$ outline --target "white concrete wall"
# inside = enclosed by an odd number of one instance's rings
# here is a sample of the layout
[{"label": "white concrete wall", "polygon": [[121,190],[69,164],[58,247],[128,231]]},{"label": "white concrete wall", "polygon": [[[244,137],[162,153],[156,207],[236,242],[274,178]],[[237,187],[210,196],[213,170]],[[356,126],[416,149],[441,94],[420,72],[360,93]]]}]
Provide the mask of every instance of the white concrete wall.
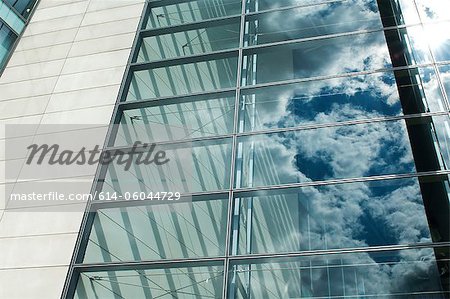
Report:
[{"label": "white concrete wall", "polygon": [[[4,124],[14,124],[25,123],[42,125],[75,123],[84,124],[109,124],[120,85],[144,4],[142,0],[41,0],[33,17],[0,79],[0,139],[4,139]],[[0,298],[47,298],[59,298],[61,293],[82,217],[82,212],[59,212],[51,211],[47,208],[23,208],[18,211],[4,210],[5,198],[4,190],[13,187],[15,183],[6,183],[3,173],[0,179]],[[95,170],[84,178],[85,183],[79,193],[89,192]],[[3,153],[0,158],[0,168],[5,165],[5,157]],[[98,141],[103,143],[104,136]]]}]

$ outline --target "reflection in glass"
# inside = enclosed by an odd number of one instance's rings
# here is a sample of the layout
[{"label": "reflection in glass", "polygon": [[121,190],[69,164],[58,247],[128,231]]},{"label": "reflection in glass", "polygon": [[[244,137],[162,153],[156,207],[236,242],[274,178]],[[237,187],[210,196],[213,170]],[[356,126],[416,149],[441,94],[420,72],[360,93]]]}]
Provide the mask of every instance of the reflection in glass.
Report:
[{"label": "reflection in glass", "polygon": [[224,255],[228,198],[221,198],[215,199],[211,196],[198,200],[194,197],[192,203],[181,202],[156,204],[119,208],[113,208],[97,210],[84,259],[85,263],[171,259],[184,258],[211,257]]},{"label": "reflection in glass", "polygon": [[312,124],[327,123],[373,118],[385,116],[393,116],[403,114],[393,73],[377,73],[353,77],[344,77],[325,80],[310,81],[294,84],[276,86],[242,91],[240,110],[241,131],[254,131],[275,128],[282,128]]},{"label": "reflection in glass", "polygon": [[137,58],[137,62],[141,62],[159,60],[184,56],[200,54],[239,47],[239,23],[234,24],[215,25],[205,28],[202,27],[194,30],[180,31],[156,36],[144,37]]},{"label": "reflection in glass", "polygon": [[229,134],[233,130],[235,103],[235,97],[225,96],[221,97],[197,97],[168,100],[163,100],[156,105],[143,108],[133,109],[124,111],[119,124],[115,145],[131,145],[136,141],[147,142],[168,141]]},{"label": "reflection in glass", "polygon": [[418,178],[409,179],[353,183],[255,192],[251,193],[237,194],[234,203],[238,206],[240,213],[238,226],[233,229],[238,235],[238,244],[236,254],[251,254],[335,249],[430,242],[431,238],[423,203]]},{"label": "reflection in glass", "polygon": [[0,2],[0,21],[3,22],[9,26],[15,33],[20,34],[22,31],[25,25],[24,21],[18,16],[16,12],[11,9],[11,8],[1,1]]},{"label": "reflection in glass", "polygon": [[206,20],[234,15],[239,15],[241,12],[241,0],[223,0],[219,1],[203,0],[194,0],[192,1],[184,1],[180,3],[161,6],[151,7],[153,3],[150,4],[150,10],[148,13],[148,18],[146,21],[146,28],[157,28],[178,25]]},{"label": "reflection in glass", "polygon": [[[304,6],[323,3],[324,2],[329,2],[325,0],[279,0],[275,1],[269,0],[251,0],[247,2],[246,8],[251,11],[262,11],[270,9],[275,9],[284,7],[295,6]],[[344,0],[339,0],[335,2],[341,2]]]},{"label": "reflection in glass", "polygon": [[[124,165],[119,165],[117,159],[108,165],[105,179],[103,187],[103,191],[115,192],[119,195],[126,195],[125,192],[178,192],[182,193],[191,192],[222,190],[229,188],[230,178],[231,156],[231,139],[214,140],[177,144],[158,145],[155,149],[152,158],[158,150],[165,151],[165,159],[170,159],[167,163],[158,166],[153,163],[146,165],[133,163],[129,169],[125,170]],[[135,157],[132,161],[136,161]]]},{"label": "reflection in glass", "polygon": [[0,71],[4,66],[5,62],[9,52],[17,37],[4,23],[0,21]]},{"label": "reflection in glass", "polygon": [[450,99],[450,65],[444,65],[440,67],[439,66],[439,71],[441,80],[443,84],[447,97],[447,99]]},{"label": "reflection in glass", "polygon": [[31,12],[31,10],[37,1],[35,0],[5,0],[5,2],[9,3],[15,10],[25,18],[28,18]]},{"label": "reflection in glass", "polygon": [[424,22],[441,21],[446,20],[450,20],[450,17],[448,13],[450,6],[449,2],[446,0],[417,0],[413,2],[416,3],[419,12],[422,20]]},{"label": "reflection in glass", "polygon": [[210,91],[233,87],[236,85],[237,69],[237,56],[229,58],[176,65],[152,69],[137,71],[133,73],[129,90],[126,99],[127,101],[159,98],[159,97],[180,95],[201,92]]},{"label": "reflection in glass", "polygon": [[[422,107],[417,113],[445,111],[446,106],[433,68],[424,68],[398,71],[394,72],[377,73],[352,77],[345,77],[322,80],[307,81],[300,83],[242,90],[240,109],[240,131],[254,131],[275,128],[283,128],[314,124],[338,122],[400,115],[404,114],[399,96],[399,92],[404,95],[403,103]],[[405,82],[396,82],[396,80]]]},{"label": "reflection in glass", "polygon": [[[425,24],[424,26],[426,34],[426,40],[429,44],[433,52],[435,60],[438,62],[442,61],[446,61],[450,60],[450,55],[449,51],[450,45],[450,22],[443,22],[441,23],[429,24]],[[447,4],[447,9],[450,10],[450,4]]]},{"label": "reflection in glass", "polygon": [[[370,29],[379,29],[383,28],[376,6],[375,1],[363,2],[353,0],[314,5],[286,10],[276,11],[257,15],[247,16],[247,25],[249,28],[249,32],[247,36],[248,45],[256,45],[295,39],[307,38],[325,35],[349,32]],[[281,1],[271,1],[277,3]]]},{"label": "reflection in glass", "polygon": [[374,70],[391,67],[391,63],[383,32],[372,32],[374,33],[361,34],[316,40],[303,42],[281,46],[262,49],[255,49],[247,51],[244,57],[244,65],[242,77],[243,85],[250,85],[269,82],[329,75],[334,75],[353,72]]},{"label": "reflection in glass", "polygon": [[445,166],[444,169],[450,169],[450,116],[436,116],[432,118],[435,131],[436,131],[437,141],[440,147],[436,150],[440,155],[442,162]]},{"label": "reflection in glass", "polygon": [[443,276],[441,281],[440,273],[445,272],[449,265],[448,255],[448,248],[436,249],[425,248],[420,249],[386,252],[335,254],[283,259],[274,259],[261,263],[241,262],[230,269],[229,274],[229,287],[228,298],[278,298],[403,298],[447,298],[448,287]]},{"label": "reflection in glass", "polygon": [[75,299],[86,299],[95,298],[110,299],[125,298],[129,299],[140,298],[157,298],[200,299],[221,298],[223,283],[223,266],[212,265],[210,266],[194,266],[175,268],[168,268],[144,270],[134,270],[91,272],[81,273],[75,293]]},{"label": "reflection in glass", "polygon": [[273,185],[343,178],[360,177],[387,174],[409,173],[415,170],[406,128],[404,121],[390,121],[362,124],[294,131],[272,134],[264,134],[238,138],[238,147],[241,152],[236,155],[243,158],[238,162],[235,187],[247,187]]}]

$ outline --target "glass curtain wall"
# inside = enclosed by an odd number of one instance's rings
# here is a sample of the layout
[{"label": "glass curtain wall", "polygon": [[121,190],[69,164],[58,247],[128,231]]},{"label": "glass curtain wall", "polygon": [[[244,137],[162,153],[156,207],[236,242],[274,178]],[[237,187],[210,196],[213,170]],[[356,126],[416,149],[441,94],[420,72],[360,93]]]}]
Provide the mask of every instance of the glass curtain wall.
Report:
[{"label": "glass curtain wall", "polygon": [[14,45],[24,28],[37,1],[38,0],[0,0],[0,76],[10,55]]},{"label": "glass curtain wall", "polygon": [[163,0],[147,2],[107,141],[107,150],[130,147],[137,141],[158,143],[181,160],[181,149],[189,147],[195,168],[189,169],[180,164],[168,174],[142,167],[124,171],[114,165],[100,167],[93,190],[120,193],[158,189],[169,181],[184,185],[183,193],[192,197],[192,203],[152,205],[145,201],[105,203],[93,200],[85,217],[63,294],[65,298],[373,298],[450,298],[450,221],[449,217],[450,131],[449,121],[450,71],[448,26],[450,5],[447,1],[371,0],[324,1],[294,0]]}]

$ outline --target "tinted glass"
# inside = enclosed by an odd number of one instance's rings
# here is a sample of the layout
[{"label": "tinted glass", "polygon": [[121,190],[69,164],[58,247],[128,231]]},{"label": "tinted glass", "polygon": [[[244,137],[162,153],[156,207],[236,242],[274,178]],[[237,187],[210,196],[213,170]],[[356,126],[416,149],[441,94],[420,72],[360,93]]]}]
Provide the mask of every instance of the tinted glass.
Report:
[{"label": "tinted glass", "polygon": [[287,40],[297,39],[349,32],[368,29],[381,29],[382,26],[379,14],[373,2],[364,3],[360,1],[338,1],[336,2],[296,8],[288,10],[275,11],[257,15],[247,16],[246,20],[249,31],[246,37],[249,45],[263,44]]},{"label": "tinted glass", "polygon": [[164,6],[155,6],[155,4],[150,4],[150,10],[148,13],[148,17],[146,21],[146,28],[156,28],[179,25],[187,23],[197,22],[221,17],[225,17],[233,15],[237,15],[241,13],[241,1],[237,0],[223,0],[219,1],[203,0],[199,0],[195,1],[179,1],[182,3],[176,4],[172,4]]},{"label": "tinted glass", "polygon": [[444,86],[445,91],[447,96],[447,99],[450,99],[450,65],[444,65],[439,68],[440,76],[440,77]]},{"label": "tinted glass", "polygon": [[242,155],[242,161],[237,168],[236,187],[246,187],[272,185],[355,177],[414,172],[414,164],[405,123],[401,121],[390,121],[353,125],[294,131],[274,134],[257,135],[238,138],[238,148],[243,151],[237,155]]},{"label": "tinted glass", "polygon": [[189,299],[193,298],[200,299],[221,298],[223,283],[223,266],[211,265],[213,266],[201,266],[160,269],[93,272],[81,273],[75,293],[75,299],[82,299],[99,298],[106,299],[129,298],[170,298]]},{"label": "tinted glass", "polygon": [[140,71],[135,71],[132,75],[131,84],[126,99],[127,101],[147,99],[152,99],[167,96],[171,96],[217,90],[236,86],[237,72],[237,57],[229,58],[176,65]]},{"label": "tinted glass", "polygon": [[442,299],[447,297],[448,285],[443,276],[441,281],[440,272],[449,267],[449,253],[448,248],[434,250],[427,248],[400,251],[372,253],[356,253],[316,256],[278,260],[274,259],[265,263],[255,264],[249,261],[245,264],[235,265],[230,269],[229,290],[228,298],[248,298],[243,290],[250,294],[250,298],[396,298],[425,298]]},{"label": "tinted glass", "polygon": [[17,37],[8,27],[1,22],[0,23],[0,70],[2,69],[4,65],[9,52]]},{"label": "tinted glass", "polygon": [[[329,249],[418,243],[423,242],[431,242],[431,239],[418,178],[409,179],[354,183],[300,188],[247,193],[242,196],[237,194],[234,202],[240,210],[239,223],[232,230],[238,232],[239,238],[236,254],[250,254],[303,251]],[[436,196],[433,200],[449,201],[445,193],[439,200]],[[440,178],[435,182],[443,182]]]},{"label": "tinted glass", "polygon": [[[165,152],[165,159],[169,159],[168,163],[161,165],[155,165],[155,163],[137,165],[134,162],[129,169],[125,170],[124,165],[118,165],[118,158],[112,163],[108,165],[105,180],[103,187],[103,191],[116,192],[120,195],[126,196],[126,192],[179,192],[183,193],[190,192],[210,191],[228,189],[230,181],[231,153],[231,139],[220,139],[207,141],[178,144],[171,144],[158,146],[150,158],[153,158],[157,150],[161,150]],[[131,161],[136,161],[136,157]]]},{"label": "tinted glass", "polygon": [[221,25],[212,25],[208,27],[200,27],[194,30],[179,31],[161,35],[144,37],[138,54],[137,62],[159,60],[183,56],[194,55],[239,47],[239,24],[237,19],[236,23]]},{"label": "tinted glass", "polygon": [[228,198],[208,198],[201,201],[195,200],[191,203],[168,203],[155,205],[105,209],[97,210],[84,261],[86,263],[121,261],[131,261],[169,259],[203,257],[224,255]]},{"label": "tinted glass", "polygon": [[446,111],[444,98],[439,86],[437,77],[433,68],[424,68],[371,74],[352,77],[343,77],[324,80],[307,81],[301,83],[275,86],[253,89],[243,89],[241,93],[240,118],[240,131],[254,131],[275,128],[282,128],[306,125],[366,119],[400,115],[404,114],[402,105],[413,106],[414,110],[408,109],[406,114],[410,113]]},{"label": "tinted glass", "polygon": [[232,132],[234,123],[235,97],[231,97],[227,94],[219,97],[199,97],[179,99],[175,99],[169,105],[169,100],[163,100],[156,105],[138,109],[124,110],[121,118],[115,143],[115,145],[131,145],[136,141],[149,142],[177,140],[228,134]]},{"label": "tinted glass", "polygon": [[310,41],[306,41],[288,45],[247,51],[244,60],[244,67],[242,75],[243,85],[250,85],[269,82],[329,75],[334,75],[346,73],[381,69],[390,67],[391,63],[383,32],[375,32],[373,33],[361,34]]},{"label": "tinted glass", "polygon": [[36,2],[36,0],[5,0],[5,2],[7,2],[12,6],[13,6],[16,11],[26,18],[30,15],[31,10],[35,4]]}]

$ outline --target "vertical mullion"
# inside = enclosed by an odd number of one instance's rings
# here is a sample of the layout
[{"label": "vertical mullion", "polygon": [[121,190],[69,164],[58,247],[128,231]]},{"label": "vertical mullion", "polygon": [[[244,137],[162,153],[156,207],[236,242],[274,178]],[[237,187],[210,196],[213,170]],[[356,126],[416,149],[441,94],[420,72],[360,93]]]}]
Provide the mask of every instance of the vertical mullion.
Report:
[{"label": "vertical mullion", "polygon": [[236,157],[238,144],[237,143],[237,134],[239,130],[239,112],[241,92],[241,77],[243,58],[244,32],[245,24],[245,18],[246,0],[242,0],[241,5],[241,14],[239,36],[238,62],[237,69],[236,88],[235,99],[233,131],[232,152],[231,160],[230,189],[231,189],[228,206],[228,215],[226,240],[225,261],[222,298],[226,299],[228,292],[229,275],[230,267],[230,262],[229,258],[232,253],[230,252],[232,244],[231,244],[232,225],[234,217],[234,194],[236,166]]}]

